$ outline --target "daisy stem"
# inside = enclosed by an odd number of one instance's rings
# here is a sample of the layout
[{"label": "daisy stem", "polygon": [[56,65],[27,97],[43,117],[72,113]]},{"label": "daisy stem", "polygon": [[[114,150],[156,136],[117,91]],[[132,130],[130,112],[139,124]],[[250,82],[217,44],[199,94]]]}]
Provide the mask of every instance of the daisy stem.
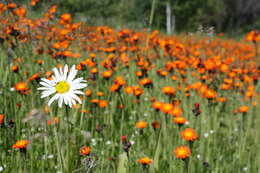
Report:
[{"label": "daisy stem", "polygon": [[70,139],[69,141],[70,129],[69,114],[69,107],[67,106],[65,106],[65,113],[67,124],[66,129],[67,145],[67,162],[66,167],[67,165],[67,172],[70,172],[70,167],[69,169],[70,161]]}]

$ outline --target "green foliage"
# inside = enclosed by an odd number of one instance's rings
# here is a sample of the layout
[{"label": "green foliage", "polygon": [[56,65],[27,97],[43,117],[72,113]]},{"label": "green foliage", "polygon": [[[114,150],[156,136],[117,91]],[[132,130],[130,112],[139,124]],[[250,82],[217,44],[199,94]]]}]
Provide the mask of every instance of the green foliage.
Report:
[{"label": "green foliage", "polygon": [[[42,8],[34,8],[39,10],[51,4],[57,4],[63,12],[69,12],[74,15],[78,19],[86,22],[91,25],[106,25],[114,27],[142,28],[147,27],[151,16],[152,4],[155,1],[154,19],[151,27],[154,29],[158,29],[164,31],[166,27],[166,2],[170,2],[172,13],[176,20],[176,31],[178,32],[189,31],[187,32],[196,31],[200,25],[207,27],[213,26],[217,32],[222,32],[237,33],[246,32],[253,29],[258,28],[260,7],[260,2],[255,0],[246,1],[246,0],[188,0],[146,0],[144,1],[136,0],[63,0],[47,0],[49,1],[40,2],[44,5],[38,5]],[[29,2],[29,0],[14,0],[14,2],[21,5]]]}]

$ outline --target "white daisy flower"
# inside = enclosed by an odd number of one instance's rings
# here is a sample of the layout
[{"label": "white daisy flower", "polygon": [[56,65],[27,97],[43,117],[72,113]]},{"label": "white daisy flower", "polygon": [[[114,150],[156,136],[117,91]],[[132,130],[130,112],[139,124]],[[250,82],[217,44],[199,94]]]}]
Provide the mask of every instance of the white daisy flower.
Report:
[{"label": "white daisy flower", "polygon": [[77,71],[74,64],[72,67],[69,72],[67,64],[65,65],[63,69],[61,68],[58,70],[57,68],[53,68],[54,76],[52,76],[52,80],[49,80],[45,78],[41,78],[41,82],[40,83],[43,87],[38,88],[38,90],[42,90],[41,97],[42,98],[48,97],[49,96],[53,94],[56,94],[49,100],[48,105],[50,105],[56,100],[58,100],[58,103],[59,107],[62,107],[63,103],[72,107],[72,105],[76,104],[76,101],[80,103],[81,104],[82,102],[78,96],[75,94],[78,94],[83,95],[84,93],[78,89],[86,88],[85,87],[87,86],[86,82],[82,77],[80,78],[74,79],[77,73]]}]

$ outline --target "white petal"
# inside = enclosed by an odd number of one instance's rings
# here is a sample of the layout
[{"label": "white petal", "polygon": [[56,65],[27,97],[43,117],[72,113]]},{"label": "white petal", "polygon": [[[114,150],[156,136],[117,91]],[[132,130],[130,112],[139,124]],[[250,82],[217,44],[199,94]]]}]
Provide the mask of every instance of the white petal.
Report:
[{"label": "white petal", "polygon": [[76,103],[76,101],[72,99],[71,98],[72,105],[75,105]]},{"label": "white petal", "polygon": [[73,102],[76,102],[71,98],[66,98],[67,102],[67,106],[68,104],[71,108],[73,104]]},{"label": "white petal", "polygon": [[70,105],[68,106],[72,107],[72,99],[68,97],[66,97],[66,100],[67,104],[65,105]]},{"label": "white petal", "polygon": [[79,84],[77,85],[72,85],[71,88],[73,90],[81,89],[87,87],[87,84]]},{"label": "white petal", "polygon": [[49,80],[45,78],[41,78],[42,81],[52,86],[55,86],[55,82],[53,80]]},{"label": "white petal", "polygon": [[56,79],[60,79],[60,81],[62,77],[59,72],[57,68],[53,68],[53,71]]},{"label": "white petal", "polygon": [[67,79],[68,69],[68,65],[66,64],[63,70],[64,80],[65,82]]},{"label": "white petal", "polygon": [[58,84],[58,82],[62,80],[60,78],[59,80],[56,76],[52,76],[52,80],[54,83],[55,86],[57,82]]},{"label": "white petal", "polygon": [[55,93],[56,92],[53,88],[53,90],[44,91],[42,94],[41,98],[44,98],[49,96],[50,95]]},{"label": "white petal", "polygon": [[64,96],[62,95],[60,95],[58,102],[59,107],[62,107],[63,101]]},{"label": "white petal", "polygon": [[72,91],[71,92],[71,93],[76,94],[84,95],[84,92],[78,90],[74,90]]},{"label": "white petal", "polygon": [[59,68],[59,71],[61,76],[61,80],[64,81],[65,81],[66,77],[64,75],[63,69],[61,68]]},{"label": "white petal", "polygon": [[75,65],[73,65],[68,75],[67,82],[71,82],[75,77],[77,73],[77,70],[75,69]]},{"label": "white petal", "polygon": [[37,90],[50,90],[55,88],[53,87],[41,87],[37,88]]},{"label": "white petal", "polygon": [[65,105],[68,105],[68,101],[67,97],[64,97],[64,101]]},{"label": "white petal", "polygon": [[69,104],[69,106],[72,107],[72,101],[70,99]]},{"label": "white petal", "polygon": [[55,95],[49,100],[48,105],[50,106],[52,102],[58,99],[60,95],[58,92],[56,95]]},{"label": "white petal", "polygon": [[53,86],[49,84],[44,82],[40,82],[41,85],[47,87],[53,87]]},{"label": "white petal", "polygon": [[71,84],[75,84],[83,82],[87,82],[85,80],[84,81],[82,77],[76,79],[72,81],[71,80]]},{"label": "white petal", "polygon": [[81,105],[82,102],[78,96],[74,94],[70,94],[70,97],[74,99],[75,100],[77,100]]}]

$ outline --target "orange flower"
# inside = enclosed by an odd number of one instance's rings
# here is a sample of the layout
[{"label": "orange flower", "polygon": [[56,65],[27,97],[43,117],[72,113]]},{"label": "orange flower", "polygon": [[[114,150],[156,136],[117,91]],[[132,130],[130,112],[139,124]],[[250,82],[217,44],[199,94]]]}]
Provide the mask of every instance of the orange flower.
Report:
[{"label": "orange flower", "polygon": [[117,84],[113,84],[110,88],[111,93],[112,92],[115,92],[119,91],[121,87],[119,87],[121,86]]},{"label": "orange flower", "polygon": [[4,114],[0,114],[0,126],[4,123],[4,119],[5,115]]},{"label": "orange flower", "polygon": [[186,118],[179,116],[172,119],[172,121],[176,124],[181,125],[185,124],[186,120],[187,122]]},{"label": "orange flower", "polygon": [[140,80],[139,84],[144,86],[145,87],[149,87],[147,88],[152,87],[152,84],[153,86],[152,80],[149,79],[149,78],[145,78],[141,80]]},{"label": "orange flower", "polygon": [[215,91],[213,90],[207,89],[204,94],[207,99],[211,99],[216,98],[217,95]]},{"label": "orange flower", "polygon": [[135,126],[137,127],[135,128],[143,129],[147,127],[147,122],[143,121],[138,121]]},{"label": "orange flower", "polygon": [[17,8],[13,10],[14,15],[15,15],[21,18],[25,17],[26,13],[26,8],[22,7],[18,8]]},{"label": "orange flower", "polygon": [[120,86],[127,84],[126,83],[124,79],[120,76],[119,76],[115,78],[114,83],[119,85]]},{"label": "orange flower", "polygon": [[112,75],[114,73],[110,70],[106,71],[105,70],[102,74],[102,75],[105,79],[109,79]]},{"label": "orange flower", "polygon": [[97,92],[96,94],[101,97],[102,96],[105,94],[102,92]]},{"label": "orange flower", "polygon": [[159,128],[160,128],[160,123],[156,122],[158,121],[153,121],[152,124],[153,129],[155,130]]},{"label": "orange flower", "polygon": [[162,103],[162,105],[160,109],[161,111],[167,114],[171,112],[173,109],[174,108],[172,104],[168,103]]},{"label": "orange flower", "polygon": [[88,97],[92,95],[92,91],[90,89],[86,89],[85,94],[87,95],[85,96],[89,96]]},{"label": "orange flower", "polygon": [[255,101],[253,102],[252,103],[253,106],[257,106],[257,102]]},{"label": "orange flower", "polygon": [[154,97],[150,97],[149,100],[151,102],[155,102],[156,100],[156,98]]},{"label": "orange flower", "polygon": [[59,121],[59,117],[54,117],[52,118],[50,119],[52,120],[47,120],[47,124],[50,125],[54,124],[58,124],[60,120]]},{"label": "orange flower", "polygon": [[13,143],[12,148],[17,149],[21,149],[26,148],[26,147],[29,143],[29,141],[27,140],[21,140],[17,141],[14,145]]},{"label": "orange flower", "polygon": [[137,162],[143,165],[149,165],[153,162],[150,158],[146,157],[141,157],[143,158],[140,158]]},{"label": "orange flower", "polygon": [[176,158],[183,159],[185,159],[189,157],[191,153],[190,149],[188,148],[190,147],[184,146],[179,146],[178,148],[177,146],[173,152],[175,153]]},{"label": "orange flower", "polygon": [[7,11],[7,6],[1,3],[0,4],[0,15],[2,11],[3,13],[6,9]]},{"label": "orange flower", "polygon": [[83,66],[81,64],[77,64],[76,67],[77,70],[79,71],[83,69]]},{"label": "orange flower", "polygon": [[13,9],[17,7],[15,3],[13,3],[9,2],[7,5],[8,8],[13,8]]},{"label": "orange flower", "polygon": [[143,72],[141,71],[136,71],[135,73],[138,78],[144,77],[143,76]]},{"label": "orange flower", "polygon": [[69,13],[65,13],[61,15],[60,19],[60,23],[63,24],[70,23],[72,18],[71,19],[71,15]]},{"label": "orange flower", "polygon": [[258,31],[256,30],[250,32],[245,36],[247,37],[245,37],[247,41],[249,41],[256,42],[260,40],[260,35]]},{"label": "orange flower", "polygon": [[99,99],[92,99],[91,102],[92,103],[96,105],[99,104]]},{"label": "orange flower", "polygon": [[97,56],[96,55],[95,53],[90,53],[89,57],[93,59]]},{"label": "orange flower", "polygon": [[157,74],[161,76],[162,77],[164,77],[168,75],[168,72],[166,71],[161,70],[157,70]]},{"label": "orange flower", "polygon": [[144,92],[142,88],[138,87],[134,88],[133,94],[137,97],[140,97]]},{"label": "orange flower", "polygon": [[174,75],[170,78],[175,81],[179,78],[175,75]]},{"label": "orange flower", "polygon": [[170,115],[175,116],[177,117],[182,115],[182,111],[183,112],[181,108],[177,107],[173,107],[171,111],[169,113]]},{"label": "orange flower", "polygon": [[133,88],[130,86],[126,86],[125,88],[124,86],[124,91],[128,94],[134,93],[133,92]]},{"label": "orange flower", "polygon": [[27,80],[30,81],[36,80],[40,79],[40,73],[39,72],[34,74]]},{"label": "orange flower", "polygon": [[99,73],[98,72],[98,68],[93,68],[89,71],[93,74]]},{"label": "orange flower", "polygon": [[47,71],[45,74],[46,77],[51,77],[52,73],[51,71]]},{"label": "orange flower", "polygon": [[224,97],[219,97],[218,100],[220,102],[226,102],[226,98]]},{"label": "orange flower", "polygon": [[222,64],[220,67],[220,71],[223,72],[228,72],[229,68],[227,64]]},{"label": "orange flower", "polygon": [[13,65],[12,67],[11,65],[11,70],[14,72],[18,72],[19,71],[19,67],[15,65]]},{"label": "orange flower", "polygon": [[194,140],[198,139],[198,135],[196,131],[195,130],[190,128],[187,128],[181,132],[181,136],[184,140],[189,141],[196,141]]},{"label": "orange flower", "polygon": [[39,59],[37,60],[37,64],[42,65],[43,64],[43,60]]},{"label": "orange flower", "polygon": [[28,89],[27,83],[21,82],[19,82],[15,84],[14,87],[16,91],[23,93],[25,93],[26,89],[27,91]]},{"label": "orange flower", "polygon": [[156,101],[152,103],[152,107],[157,111],[161,109],[161,106],[164,104],[161,102]]},{"label": "orange flower", "polygon": [[124,105],[122,104],[120,104],[118,105],[117,106],[118,109],[123,109],[124,107]]},{"label": "orange flower", "polygon": [[99,103],[99,107],[102,108],[106,107],[108,104],[109,103],[105,100],[100,100]]},{"label": "orange flower", "polygon": [[32,0],[30,3],[31,6],[36,6],[36,5],[39,0]]},{"label": "orange flower", "polygon": [[170,95],[171,96],[175,94],[175,89],[173,87],[169,86],[166,86],[162,88],[162,92],[167,95]]},{"label": "orange flower", "polygon": [[89,155],[91,151],[91,148],[86,146],[82,146],[84,147],[81,147],[79,151],[80,155],[86,156],[84,155]]},{"label": "orange flower", "polygon": [[244,113],[248,112],[249,111],[249,107],[247,106],[243,106],[239,107],[239,112]]}]

